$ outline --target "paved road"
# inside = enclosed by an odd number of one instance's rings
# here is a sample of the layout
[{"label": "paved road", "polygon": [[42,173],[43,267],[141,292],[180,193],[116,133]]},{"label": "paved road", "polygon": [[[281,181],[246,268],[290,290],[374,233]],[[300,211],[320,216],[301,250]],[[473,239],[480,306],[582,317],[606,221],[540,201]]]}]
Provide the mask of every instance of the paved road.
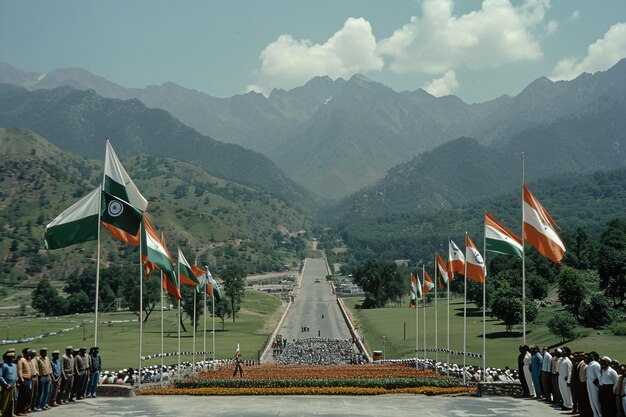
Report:
[{"label": "paved road", "polygon": [[[288,341],[304,338],[317,337],[319,332],[319,337],[346,339],[351,338],[348,328],[337,305],[336,298],[332,291],[330,284],[324,279],[328,273],[325,260],[321,258],[306,258],[302,276],[301,287],[278,334],[282,334]],[[307,332],[301,331],[303,326],[307,326],[311,329]]]},{"label": "paved road", "polygon": [[159,417],[183,416],[188,417],[212,416],[229,417],[285,416],[289,417],[304,416],[397,417],[466,416],[478,417],[511,416],[555,417],[562,415],[561,411],[533,400],[494,397],[484,398],[460,397],[430,397],[422,395],[384,395],[380,396],[274,396],[204,397],[174,396],[142,396],[126,399],[87,399],[76,403],[55,408],[39,414],[48,417],[79,417],[92,416],[111,417],[115,416],[134,417],[144,416]]}]

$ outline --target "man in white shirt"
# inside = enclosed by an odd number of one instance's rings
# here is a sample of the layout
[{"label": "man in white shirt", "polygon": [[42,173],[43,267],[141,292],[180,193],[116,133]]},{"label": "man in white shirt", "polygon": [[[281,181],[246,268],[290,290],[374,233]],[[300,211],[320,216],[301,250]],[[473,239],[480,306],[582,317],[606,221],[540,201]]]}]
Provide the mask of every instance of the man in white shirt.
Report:
[{"label": "man in white shirt", "polygon": [[569,378],[571,374],[572,368],[572,363],[569,357],[571,351],[569,347],[564,347],[563,349],[562,358],[558,361],[559,388],[563,402],[561,409],[565,411],[569,411],[572,410],[573,405],[571,393],[570,382]]},{"label": "man in white shirt", "polygon": [[552,395],[551,372],[551,366],[552,356],[549,351],[549,349],[546,345],[543,349],[542,368],[541,380],[544,393],[545,401],[552,401]]},{"label": "man in white shirt", "polygon": [[588,364],[586,369],[587,373],[587,379],[586,381],[589,400],[593,413],[593,417],[602,417],[602,413],[599,398],[599,391],[601,371],[600,365],[597,361],[599,356],[597,352],[593,351],[588,355]]},{"label": "man in white shirt", "polygon": [[617,372],[611,367],[611,360],[608,356],[604,356],[600,361],[601,371],[600,382],[599,399],[601,407],[602,416],[616,416],[616,405],[614,391],[618,378]]}]

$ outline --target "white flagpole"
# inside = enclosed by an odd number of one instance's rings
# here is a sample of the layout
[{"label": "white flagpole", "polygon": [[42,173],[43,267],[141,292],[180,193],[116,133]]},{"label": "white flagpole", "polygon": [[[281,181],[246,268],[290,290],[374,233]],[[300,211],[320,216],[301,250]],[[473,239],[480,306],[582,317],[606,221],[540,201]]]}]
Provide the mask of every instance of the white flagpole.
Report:
[{"label": "white flagpole", "polygon": [[486,284],[487,274],[486,269],[487,265],[486,246],[486,233],[484,233],[483,240],[483,259],[485,270],[485,276],[483,282],[483,304],[482,308],[483,312],[483,381],[486,382],[486,320]]},{"label": "white flagpole", "polygon": [[[466,384],[466,374],[465,370],[466,364],[466,350],[467,328],[466,330],[467,324],[467,260],[464,264],[464,321],[463,344],[463,383]],[[466,233],[467,236],[467,230]]]},{"label": "white flagpole", "polygon": [[206,303],[207,305],[207,296],[206,285],[204,288],[203,315],[204,320],[203,337],[203,369],[207,370],[206,369],[206,320],[207,308]]},{"label": "white flagpole", "polygon": [[419,302],[418,293],[420,284],[419,276],[416,270],[416,275],[417,275],[416,279],[415,298],[416,322],[416,369],[419,369],[419,364],[418,366],[419,358]]},{"label": "white flagpole", "polygon": [[425,268],[423,264],[422,273],[422,280],[423,284],[422,286],[423,308],[423,334],[424,364],[424,368],[426,365],[426,311],[426,294],[424,290],[425,282]]},{"label": "white flagpole", "polygon": [[435,257],[434,262],[435,268],[435,285],[434,289],[435,299],[434,305],[435,311],[435,372],[437,368],[438,356],[438,320],[437,297],[438,299],[437,292],[437,288],[439,284],[439,280],[437,262],[436,255]]},{"label": "white flagpole", "polygon": [[523,337],[523,345],[526,345],[526,306],[525,299],[526,301],[525,286],[525,260],[524,237],[524,224],[525,220],[524,215],[524,191],[525,177],[524,154],[522,151],[521,155],[522,169],[522,237],[521,235],[522,243],[522,319],[523,325],[522,329]]},{"label": "white flagpole", "polygon": [[139,321],[140,326],[139,347],[139,353],[138,384],[138,391],[141,387],[141,381],[142,375],[141,371],[142,365],[142,352],[143,330],[143,275],[141,243],[143,236],[144,231],[141,229],[145,227],[143,226],[143,220],[140,226],[140,243],[139,247],[140,261],[140,281],[139,298],[140,296],[139,305]]},{"label": "white flagpole", "polygon": [[164,352],[164,322],[163,299],[163,272],[161,271],[160,277],[161,279],[160,291],[161,321],[161,359],[160,364],[161,362],[161,368],[159,373],[160,377],[160,385],[163,386],[163,370],[164,362],[163,358]]},{"label": "white flagpole", "polygon": [[[98,209],[98,220],[97,243],[97,262],[96,277],[95,300],[94,325],[94,346],[97,347],[98,345],[98,325],[99,303],[100,265],[101,239],[101,209]],[[98,207],[101,208],[102,195],[102,186],[101,184],[98,200]]]},{"label": "white flagpole", "polygon": [[212,341],[212,345],[213,361],[217,360],[216,359],[215,344],[215,301],[214,294],[211,298],[212,304],[212,334],[213,332]]},{"label": "white flagpole", "polygon": [[454,273],[450,269],[450,237],[448,237],[448,262],[447,266],[449,270],[448,270],[447,293],[447,374],[450,375],[450,282],[452,278]]},{"label": "white flagpole", "polygon": [[[177,349],[178,357],[177,379],[180,379],[181,361],[181,305],[181,301],[182,300],[178,299],[178,337],[177,335],[178,347]],[[179,278],[177,284],[178,291],[180,295],[180,262],[178,262],[177,267],[177,273]]]},{"label": "white flagpole", "polygon": [[193,322],[193,339],[192,346],[193,344],[192,351],[192,373],[196,374],[195,373],[195,366],[196,344],[196,308],[197,296],[197,292],[194,287],[194,295]]}]

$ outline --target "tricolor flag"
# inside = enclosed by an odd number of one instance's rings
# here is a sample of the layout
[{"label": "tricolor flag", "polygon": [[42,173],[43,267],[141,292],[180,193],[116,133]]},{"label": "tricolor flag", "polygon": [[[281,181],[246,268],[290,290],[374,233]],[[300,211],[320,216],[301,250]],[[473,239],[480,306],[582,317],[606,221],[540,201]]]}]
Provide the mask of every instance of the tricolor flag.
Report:
[{"label": "tricolor flag", "polygon": [[523,250],[521,238],[520,238],[508,229],[487,212],[485,212],[485,238],[486,250],[491,252],[522,257],[523,255]]},{"label": "tricolor flag", "polygon": [[186,285],[193,286],[197,286],[201,285],[200,281],[196,276],[192,268],[189,264],[179,247],[178,249],[178,266],[180,283]]},{"label": "tricolor flag", "polygon": [[482,283],[485,281],[486,270],[483,257],[482,257],[471,240],[467,233],[465,238],[466,248],[466,257],[467,279],[468,279]]},{"label": "tricolor flag", "polygon": [[465,259],[462,252],[455,243],[451,240],[449,240],[449,245],[448,276],[452,281],[454,277],[454,272],[460,275],[464,275],[465,271]]},{"label": "tricolor flag", "polygon": [[559,227],[546,210],[524,184],[523,189],[523,232],[524,240],[533,246],[544,256],[556,263],[560,263],[566,250],[563,243],[553,227]]},{"label": "tricolor flag", "polygon": [[143,225],[141,229],[142,235],[141,241],[142,247],[142,252],[148,275],[152,267],[155,266],[163,272],[163,280],[162,284],[164,289],[170,294],[177,299],[182,298],[178,289],[177,278],[174,269],[173,260],[167,249],[163,240],[158,237],[147,215],[143,215]]},{"label": "tricolor flag", "polygon": [[447,284],[448,282],[448,270],[445,263],[441,257],[437,252],[436,255],[436,262],[437,276],[440,277],[443,282]]},{"label": "tricolor flag", "polygon": [[410,280],[411,279],[410,293],[410,297],[409,308],[413,308],[416,307],[417,293],[416,295],[417,282],[416,278],[414,274],[411,274]]},{"label": "tricolor flag", "polygon": [[434,284],[435,285],[433,281],[428,274],[428,273],[424,271],[423,274],[423,293],[425,297],[429,291],[434,288]]},{"label": "tricolor flag", "polygon": [[127,243],[132,243],[134,239],[138,239],[140,226],[142,215],[141,211],[133,207],[125,201],[104,191],[102,193],[102,206],[101,223],[113,236]]},{"label": "tricolor flag", "polygon": [[93,240],[97,240],[98,232],[98,221],[100,206],[100,187],[98,187],[75,203],[60,214],[50,223],[46,227],[44,243],[46,249],[57,249],[66,247],[74,244],[81,243]]},{"label": "tricolor flag", "polygon": [[[141,194],[132,180],[129,176],[117,157],[110,143],[107,138],[106,144],[106,148],[104,170],[104,176],[102,188],[105,193],[128,204],[142,213],[146,210],[148,204],[147,201]],[[114,223],[108,223],[102,218],[104,227],[116,238],[127,243],[138,246],[139,244],[139,235],[136,231],[134,235],[127,230],[120,228]]]},{"label": "tricolor flag", "polygon": [[213,297],[213,286],[209,284],[209,280],[210,272],[206,266],[206,270],[196,266],[193,266],[192,269],[200,284],[196,287],[196,291],[200,292],[206,290],[207,295],[212,299]]},{"label": "tricolor flag", "polygon": [[213,294],[215,297],[216,301],[221,301],[223,298],[221,292],[217,283],[213,277],[212,276],[207,266],[206,268],[207,272],[207,276],[208,282],[212,288],[211,290]]}]

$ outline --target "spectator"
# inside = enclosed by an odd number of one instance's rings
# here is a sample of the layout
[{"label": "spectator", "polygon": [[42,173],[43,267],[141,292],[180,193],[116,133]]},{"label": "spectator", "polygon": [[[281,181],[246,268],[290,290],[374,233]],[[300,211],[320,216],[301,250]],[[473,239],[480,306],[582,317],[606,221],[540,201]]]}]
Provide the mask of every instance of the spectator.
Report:
[{"label": "spectator", "polygon": [[542,365],[541,381],[544,399],[544,401],[552,401],[552,394],[551,371],[550,373],[552,356],[547,346],[544,346],[543,350]]},{"label": "spectator", "polygon": [[597,360],[599,355],[594,351],[589,354],[589,361],[587,365],[587,386],[588,396],[593,415],[595,417],[602,417],[602,414],[599,397],[599,392],[601,371],[601,367]]}]

